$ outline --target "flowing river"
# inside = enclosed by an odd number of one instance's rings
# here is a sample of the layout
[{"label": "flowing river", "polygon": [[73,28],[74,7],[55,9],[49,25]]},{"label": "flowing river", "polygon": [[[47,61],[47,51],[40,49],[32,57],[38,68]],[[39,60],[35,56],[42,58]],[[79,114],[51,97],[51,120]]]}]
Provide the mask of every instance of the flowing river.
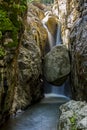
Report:
[{"label": "flowing river", "polygon": [[57,97],[57,95],[47,94],[49,95],[46,95],[44,99],[41,102],[34,105],[28,108],[25,112],[20,113],[19,112],[15,118],[13,118],[9,119],[0,129],[1,130],[57,130],[57,126],[59,117],[59,109],[58,109],[61,104],[69,100],[68,98],[62,97]]}]

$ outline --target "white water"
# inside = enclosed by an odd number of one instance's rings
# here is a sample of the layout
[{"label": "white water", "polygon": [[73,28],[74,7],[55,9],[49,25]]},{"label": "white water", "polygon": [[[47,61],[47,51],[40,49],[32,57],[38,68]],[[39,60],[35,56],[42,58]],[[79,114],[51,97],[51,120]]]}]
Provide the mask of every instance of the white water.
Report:
[{"label": "white water", "polygon": [[58,45],[62,43],[61,32],[61,23],[59,23],[57,29],[56,41],[56,45]]},{"label": "white water", "polygon": [[[49,84],[49,83],[45,81],[44,84],[44,88],[45,94],[49,96],[50,95],[55,95],[53,96],[57,95],[57,97],[67,97],[71,97],[71,92],[69,84],[69,82],[67,79],[66,81],[63,85],[59,86],[55,86],[51,84]],[[68,99],[69,99],[70,98],[68,98]]]},{"label": "white water", "polygon": [[49,45],[50,50],[51,50],[54,44],[54,38],[50,32],[49,31],[46,25],[46,21],[47,22],[49,18],[49,14],[47,15],[46,16],[42,21],[42,23],[44,27],[47,31],[48,35],[48,39]]},{"label": "white water", "polygon": [[[69,85],[67,86],[66,86],[68,82],[67,80],[66,83],[62,84],[64,85],[59,86],[55,86],[51,84],[50,84],[45,81],[44,85],[45,97],[47,94],[48,98],[50,95],[53,96],[51,95],[55,96],[56,95],[58,97],[64,97],[69,96],[68,93],[69,92],[70,94],[70,90],[68,90],[69,89]],[[42,21],[44,28],[47,30],[49,43],[50,51],[55,44],[55,41],[53,36],[52,35],[49,31],[46,25],[47,20],[48,22],[49,15],[50,14],[46,15],[46,16]],[[61,23],[59,23],[57,28],[56,41],[56,45],[58,45],[62,43],[61,32]],[[65,87],[67,87],[67,90],[65,91]]]}]

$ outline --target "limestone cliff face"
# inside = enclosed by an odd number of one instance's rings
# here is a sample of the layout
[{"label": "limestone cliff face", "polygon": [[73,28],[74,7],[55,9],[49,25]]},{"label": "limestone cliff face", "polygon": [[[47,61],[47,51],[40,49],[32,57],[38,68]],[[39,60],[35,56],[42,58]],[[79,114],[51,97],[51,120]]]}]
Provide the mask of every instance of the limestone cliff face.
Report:
[{"label": "limestone cliff face", "polygon": [[[5,58],[0,59],[0,104],[0,122],[7,116],[14,113],[19,109],[24,109],[26,108],[33,103],[39,100],[43,97],[42,78],[42,57],[44,53],[44,49],[47,41],[47,33],[41,22],[41,20],[44,16],[44,12],[37,7],[33,5],[28,5],[27,15],[26,13],[22,23],[23,23],[24,29],[19,31],[21,31],[18,46],[14,47],[7,47],[5,48],[6,54],[4,57]],[[6,44],[8,44],[8,40],[10,39],[8,34],[8,37],[6,37]],[[2,43],[3,45],[3,40]]]},{"label": "limestone cliff face", "polygon": [[31,37],[28,35],[32,34],[33,39],[35,40],[37,45],[40,49],[42,56],[44,53],[44,49],[46,45],[47,39],[47,33],[41,22],[41,20],[45,17],[44,12],[45,11],[41,10],[37,7],[31,4],[28,5],[27,20],[26,18],[24,25],[25,23],[25,29],[26,27],[25,32],[25,36],[27,34],[28,37],[26,38]]},{"label": "limestone cliff face", "polygon": [[[74,99],[79,100],[87,100],[87,92],[86,94],[87,88],[86,89],[87,80],[87,57],[86,59],[87,51],[87,47],[86,49],[87,43],[87,25],[86,27],[87,21],[87,1],[85,0],[77,0],[79,1],[73,0],[55,0],[55,6],[53,8],[53,12],[60,17],[59,18],[59,19],[62,25],[62,33],[63,43],[70,49],[71,61],[71,81],[73,96]],[[56,13],[54,10],[57,8]]]},{"label": "limestone cliff face", "polygon": [[86,7],[87,3],[84,3],[82,7],[83,9],[82,13],[82,17],[78,19],[71,31],[70,36],[70,40],[71,46],[70,44],[71,60],[72,71],[71,74],[71,80],[73,95],[74,98],[78,100],[86,100],[87,102],[87,84],[86,86],[87,82],[87,11]]},{"label": "limestone cliff face", "polygon": [[[24,24],[25,28],[24,33],[22,36],[22,38],[19,44],[19,46],[16,52],[16,56],[14,60],[15,60],[12,64],[12,66],[14,66],[13,70],[15,73],[14,75],[12,72],[12,75],[9,73],[9,79],[11,79],[10,76],[12,76],[13,74],[12,81],[14,77],[15,79],[13,83],[16,85],[13,85],[14,90],[14,94],[13,99],[11,110],[12,113],[16,111],[18,109],[24,109],[32,103],[42,98],[43,97],[42,82],[41,75],[42,77],[42,65],[41,67],[42,62],[41,59],[44,52],[44,50],[47,38],[47,34],[45,29],[44,29],[42,24],[40,20],[41,20],[41,16],[43,18],[44,15],[42,11],[40,11],[40,9],[36,7],[31,4],[32,5],[28,5],[28,11],[26,15],[26,19],[24,20]],[[10,85],[9,85],[10,87],[12,83],[9,80]],[[11,68],[7,69],[10,70],[10,69]]]},{"label": "limestone cliff face", "polygon": [[69,42],[69,37],[70,31],[74,23],[80,15],[81,11],[80,13],[81,9],[80,6],[82,2],[81,0],[78,1],[74,0],[55,0],[55,3],[53,7],[53,13],[59,17],[59,21],[61,22],[62,26],[62,36],[63,42],[68,48]]}]

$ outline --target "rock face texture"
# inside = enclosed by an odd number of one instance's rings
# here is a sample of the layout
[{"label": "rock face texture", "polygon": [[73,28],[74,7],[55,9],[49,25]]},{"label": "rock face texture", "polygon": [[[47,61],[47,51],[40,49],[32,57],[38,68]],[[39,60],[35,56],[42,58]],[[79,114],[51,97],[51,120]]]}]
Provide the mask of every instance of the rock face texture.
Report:
[{"label": "rock face texture", "polygon": [[[15,0],[13,3],[13,1],[7,1],[1,0],[0,3],[0,126],[9,116],[10,110],[12,105],[14,93],[14,88],[16,85],[17,81],[17,77],[15,69],[17,67],[15,58],[16,60],[17,55],[16,55],[18,43],[20,41],[22,34],[24,30],[24,25],[23,27],[22,23],[25,13],[26,9],[26,1],[25,4],[19,0],[20,1]],[[23,12],[19,13],[20,12],[18,8],[14,8],[13,5],[14,2],[14,7],[15,6],[19,4],[19,8],[21,6],[23,6],[25,9]],[[20,23],[19,21],[20,18]],[[11,82],[8,81],[10,80]],[[16,15],[13,15],[14,14]]]},{"label": "rock face texture", "polygon": [[[54,9],[53,7],[53,12],[59,16],[59,19],[62,25],[62,33],[63,43],[69,48],[71,57],[71,78],[72,94],[74,99],[79,100],[87,100],[87,86],[86,88],[87,80],[87,57],[86,59],[87,51],[87,25],[86,27],[87,21],[87,1],[85,0],[81,0],[77,1],[73,0],[55,0],[55,4]],[[56,13],[54,10],[57,6],[58,11]]]},{"label": "rock face texture", "polygon": [[63,42],[68,48],[69,43],[70,45],[69,38],[70,31],[74,23],[81,14],[81,9],[82,11],[81,4],[84,2],[81,0],[77,1],[73,0],[55,0],[55,2],[53,8],[53,13],[59,17],[59,21],[61,22],[62,26],[62,36]]},{"label": "rock face texture", "polygon": [[75,23],[73,28],[70,34],[70,41],[71,45],[70,43],[71,60],[71,71],[72,69],[71,74],[71,82],[73,94],[74,99],[79,100],[86,100],[87,102],[87,84],[86,86],[87,82],[87,15],[84,14],[85,11],[83,11],[83,16],[77,20],[77,22]]},{"label": "rock face texture", "polygon": [[49,31],[52,35],[53,36],[55,37],[57,25],[58,25],[58,17],[54,16],[53,14],[49,14],[48,19],[46,25]]},{"label": "rock face texture", "polygon": [[14,98],[12,106],[12,112],[16,111],[16,109],[23,109],[25,108],[32,103],[33,103],[41,98],[42,98],[43,94],[42,93],[42,87],[41,89],[42,85],[41,78],[42,73],[41,66],[41,55],[40,50],[35,43],[35,40],[34,42],[32,38],[32,41],[27,41],[25,38],[22,42],[21,47],[20,45],[19,53],[17,59],[17,80],[18,78],[17,82],[17,86],[15,86],[14,91]]},{"label": "rock face texture", "polygon": [[31,38],[29,37],[33,37],[33,38],[35,41],[38,47],[40,48],[41,54],[42,56],[44,53],[44,49],[46,45],[47,41],[47,32],[45,28],[44,29],[42,22],[41,24],[41,20],[45,17],[44,12],[45,11],[41,10],[37,7],[31,4],[29,4],[28,7],[27,17],[24,23],[25,27],[25,33],[24,31],[25,35],[25,38],[27,34],[27,40]]},{"label": "rock face texture", "polygon": [[[18,45],[15,47],[9,47],[9,46],[5,48],[6,54],[1,60],[0,58],[0,125],[4,120],[5,122],[5,116],[7,117],[11,114],[16,113],[17,110],[20,109],[24,110],[25,109],[30,105],[35,102],[36,102],[42,98],[43,97],[43,93],[42,82],[43,84],[42,77],[42,57],[44,53],[44,49],[47,41],[47,33],[41,22],[41,20],[44,16],[43,10],[39,10],[41,9],[37,7],[29,4],[28,7],[27,14],[25,14],[25,16],[22,22],[23,25],[23,29],[20,35],[20,37]],[[6,43],[6,45],[9,38],[10,40],[9,35],[7,36],[5,42],[2,41],[2,44]]]},{"label": "rock face texture", "polygon": [[55,38],[56,39],[57,28],[58,24],[58,17],[52,14],[52,11],[47,11],[45,12],[45,16],[42,20],[42,23],[47,32],[48,36],[48,43],[46,47],[46,52],[45,50],[46,53],[50,51],[55,44],[56,42]]},{"label": "rock face texture", "polygon": [[87,128],[87,103],[85,102],[70,100],[72,101],[67,102],[67,103],[60,106],[61,115],[60,118],[59,123],[58,130],[86,130]]},{"label": "rock face texture", "polygon": [[44,69],[44,75],[47,81],[55,85],[59,85],[63,84],[70,72],[70,64],[68,51],[65,45],[59,45],[55,47],[50,51],[50,52],[45,55],[44,60],[44,67],[43,65]]}]

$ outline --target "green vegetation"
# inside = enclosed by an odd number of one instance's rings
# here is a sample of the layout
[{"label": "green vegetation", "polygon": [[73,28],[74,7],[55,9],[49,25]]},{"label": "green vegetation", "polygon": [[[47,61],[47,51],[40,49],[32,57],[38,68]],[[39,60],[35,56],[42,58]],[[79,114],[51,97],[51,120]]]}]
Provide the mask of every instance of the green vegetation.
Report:
[{"label": "green vegetation", "polygon": [[76,123],[76,115],[75,114],[70,118],[71,126],[72,124],[71,129],[72,130],[77,130]]},{"label": "green vegetation", "polygon": [[0,57],[3,57],[5,54],[5,52],[3,48],[0,48]]},{"label": "green vegetation", "polygon": [[[19,40],[21,35],[20,33],[23,32],[23,28],[22,19],[23,18],[27,8],[27,4],[26,6],[27,1],[25,0],[1,0],[0,3],[0,57],[3,56],[4,56],[4,52],[2,48],[4,48],[5,51],[5,47],[17,47],[18,43]],[[13,40],[7,42],[7,44],[4,44],[4,42],[6,38],[11,39]]]}]

